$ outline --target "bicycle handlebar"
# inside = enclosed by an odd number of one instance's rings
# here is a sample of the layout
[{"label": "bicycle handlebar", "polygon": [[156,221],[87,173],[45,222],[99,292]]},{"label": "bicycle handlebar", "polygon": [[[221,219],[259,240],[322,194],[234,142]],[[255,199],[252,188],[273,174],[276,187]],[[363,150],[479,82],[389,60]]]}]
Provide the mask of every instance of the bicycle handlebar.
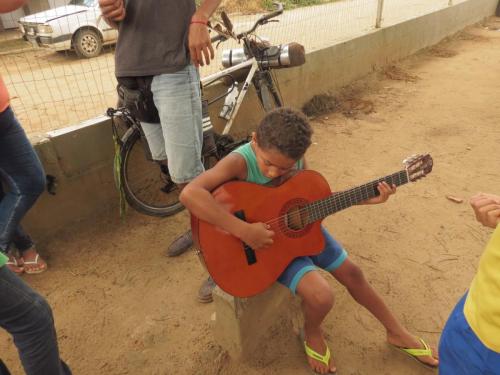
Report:
[{"label": "bicycle handlebar", "polygon": [[[235,36],[238,40],[242,38],[256,30],[258,26],[265,24],[271,19],[277,16],[282,14],[284,8],[282,3],[278,2],[274,2],[278,9],[275,11],[265,15],[259,18],[254,24],[251,29],[240,33]],[[210,39],[212,43],[220,41],[224,41],[228,39],[225,35],[220,34]],[[232,26],[230,20],[225,16],[230,25]]]},{"label": "bicycle handlebar", "polygon": [[273,4],[277,5],[278,9],[274,12],[268,14],[261,17],[256,23],[260,23],[261,22],[266,21],[279,15],[283,13],[283,4],[278,2],[274,2]]},{"label": "bicycle handlebar", "polygon": [[219,42],[220,41],[224,41],[228,39],[224,36],[225,35],[219,34],[216,36],[211,38],[211,43]]}]

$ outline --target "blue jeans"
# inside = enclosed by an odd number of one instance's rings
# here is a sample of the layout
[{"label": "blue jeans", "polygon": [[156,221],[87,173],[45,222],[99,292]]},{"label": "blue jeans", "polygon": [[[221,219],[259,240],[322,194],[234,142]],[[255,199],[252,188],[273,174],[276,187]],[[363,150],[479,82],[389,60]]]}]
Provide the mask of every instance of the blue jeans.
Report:
[{"label": "blue jeans", "polygon": [[203,142],[201,93],[200,86],[200,80],[198,71],[192,64],[177,72],[154,76],[151,86],[154,102],[158,110],[161,124],[156,124],[141,122],[153,159],[158,160],[168,160],[168,166],[171,178],[176,183],[180,184],[189,182],[205,170],[201,161],[201,154]]},{"label": "blue jeans", "polygon": [[22,229],[18,226],[21,220],[32,206],[45,188],[45,173],[38,157],[21,126],[15,117],[12,109],[8,108],[0,114],[0,180],[6,187],[5,193],[0,201],[0,251],[7,252],[14,237],[23,234]]},{"label": "blue jeans", "polygon": [[22,364],[27,375],[67,375],[71,374],[69,367],[60,360],[57,340],[51,308],[45,300],[33,290],[19,277],[3,265],[0,269],[0,326],[6,330],[13,336],[14,342],[18,349]]}]

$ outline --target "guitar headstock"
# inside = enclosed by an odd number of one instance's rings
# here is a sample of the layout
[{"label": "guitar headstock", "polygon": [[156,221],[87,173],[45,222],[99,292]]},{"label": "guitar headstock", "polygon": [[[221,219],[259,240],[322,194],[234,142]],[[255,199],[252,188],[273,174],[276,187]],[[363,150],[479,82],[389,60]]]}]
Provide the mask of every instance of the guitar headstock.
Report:
[{"label": "guitar headstock", "polygon": [[419,179],[424,177],[432,171],[433,164],[433,160],[429,153],[423,155],[419,154],[417,155],[413,155],[405,159],[403,163],[407,172],[409,181],[413,182]]}]

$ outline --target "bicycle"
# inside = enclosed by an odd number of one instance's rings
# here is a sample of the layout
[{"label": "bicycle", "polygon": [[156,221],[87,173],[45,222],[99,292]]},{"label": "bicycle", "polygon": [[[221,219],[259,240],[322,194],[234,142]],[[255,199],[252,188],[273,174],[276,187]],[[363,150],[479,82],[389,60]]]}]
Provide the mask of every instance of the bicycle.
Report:
[{"label": "bicycle", "polygon": [[[273,69],[302,65],[305,61],[304,47],[297,43],[273,46],[253,33],[257,28],[269,22],[279,22],[272,19],[283,13],[283,4],[275,3],[277,10],[260,17],[249,30],[235,34],[229,17],[222,11],[221,15],[224,29],[219,25],[211,28],[219,34],[211,39],[212,43],[220,43],[232,38],[243,44],[242,48],[224,50],[222,56],[222,64],[225,69],[201,79],[202,93],[204,88],[223,80],[228,87],[226,92],[208,101],[202,96],[203,136],[202,159],[206,169],[210,168],[220,159],[240,145],[248,141],[248,137],[236,141],[228,134],[240,107],[251,84],[254,86],[260,103],[265,111],[284,106],[277,81],[273,73]],[[171,179],[166,161],[157,161],[153,159],[139,121],[131,113],[127,108],[109,108],[106,113],[111,118],[116,147],[115,174],[119,187],[129,205],[139,212],[152,216],[171,216],[184,208],[178,199],[179,189]],[[222,134],[215,134],[208,111],[208,106],[222,99],[226,99],[219,116],[226,121]],[[115,121],[116,116],[120,118],[127,130],[120,136]]]}]

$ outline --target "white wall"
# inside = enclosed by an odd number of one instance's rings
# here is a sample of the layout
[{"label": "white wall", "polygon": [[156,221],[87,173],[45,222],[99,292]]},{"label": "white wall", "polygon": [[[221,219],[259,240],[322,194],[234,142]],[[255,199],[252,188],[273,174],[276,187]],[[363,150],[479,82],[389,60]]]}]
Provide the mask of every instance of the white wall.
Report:
[{"label": "white wall", "polygon": [[21,8],[13,12],[2,14],[0,16],[1,21],[5,30],[6,29],[18,28],[18,20],[25,15],[24,10]]}]

